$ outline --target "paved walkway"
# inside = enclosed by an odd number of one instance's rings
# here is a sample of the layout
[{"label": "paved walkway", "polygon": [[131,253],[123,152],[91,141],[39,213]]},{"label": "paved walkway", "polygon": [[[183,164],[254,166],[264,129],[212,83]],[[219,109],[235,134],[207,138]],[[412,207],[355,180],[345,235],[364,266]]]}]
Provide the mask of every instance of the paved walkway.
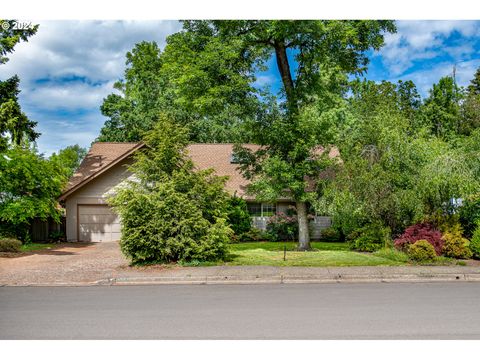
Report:
[{"label": "paved walkway", "polygon": [[152,266],[142,268],[130,267],[120,251],[117,243],[97,243],[95,244],[63,244],[51,250],[45,250],[14,258],[0,258],[0,285],[22,286],[31,285],[109,285],[144,284],[215,284],[290,283],[374,282],[400,282],[409,281],[413,282],[450,281],[480,281],[480,266],[414,266],[336,267],[283,267],[261,266],[220,266],[204,267]]}]

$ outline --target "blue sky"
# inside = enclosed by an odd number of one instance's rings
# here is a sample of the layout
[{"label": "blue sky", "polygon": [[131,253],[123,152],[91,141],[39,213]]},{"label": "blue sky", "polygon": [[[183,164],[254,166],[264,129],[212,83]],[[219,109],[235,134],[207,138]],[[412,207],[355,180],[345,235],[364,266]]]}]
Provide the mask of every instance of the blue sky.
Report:
[{"label": "blue sky", "polygon": [[[166,36],[180,29],[179,23],[175,21],[38,21],[40,28],[37,34],[27,43],[19,44],[7,64],[0,66],[0,79],[5,79],[15,74],[19,75],[21,82],[20,104],[30,118],[38,122],[37,128],[42,134],[37,142],[39,151],[48,155],[66,146],[76,144],[86,147],[96,138],[105,120],[99,109],[104,97],[113,92],[113,83],[123,75],[125,64],[125,55],[139,40],[155,41],[163,48]],[[455,63],[457,80],[460,85],[467,85],[473,74],[480,65],[480,21],[401,21],[397,22],[398,33],[386,35],[386,45],[378,52],[370,53],[371,63],[366,77],[373,80],[414,80],[422,96],[427,96],[429,87],[443,76],[451,74]],[[281,84],[275,62],[271,61],[269,71],[259,74],[256,84],[271,86],[274,90]]]}]

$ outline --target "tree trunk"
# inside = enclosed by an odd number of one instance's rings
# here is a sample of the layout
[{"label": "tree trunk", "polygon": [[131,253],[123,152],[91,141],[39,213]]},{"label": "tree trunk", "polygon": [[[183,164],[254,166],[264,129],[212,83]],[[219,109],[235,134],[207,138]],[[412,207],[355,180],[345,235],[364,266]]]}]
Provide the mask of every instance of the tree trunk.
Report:
[{"label": "tree trunk", "polygon": [[291,74],[286,48],[284,41],[275,41],[274,43],[277,65],[282,81],[285,90],[287,102],[288,107],[291,112],[296,113],[297,107],[294,94],[294,83]]},{"label": "tree trunk", "polygon": [[297,213],[299,229],[298,236],[299,243],[298,250],[305,251],[310,249],[310,239],[308,222],[307,211],[307,206],[305,202],[297,201],[296,204]]},{"label": "tree trunk", "polygon": [[[278,69],[281,76],[286,95],[287,105],[289,116],[294,117],[298,115],[298,106],[295,91],[294,83],[292,77],[287,54],[285,42],[284,40],[275,40],[274,45]],[[307,207],[305,202],[296,201],[296,205],[299,229],[298,236],[299,244],[298,249],[303,251],[310,250],[310,239],[307,212]]]}]

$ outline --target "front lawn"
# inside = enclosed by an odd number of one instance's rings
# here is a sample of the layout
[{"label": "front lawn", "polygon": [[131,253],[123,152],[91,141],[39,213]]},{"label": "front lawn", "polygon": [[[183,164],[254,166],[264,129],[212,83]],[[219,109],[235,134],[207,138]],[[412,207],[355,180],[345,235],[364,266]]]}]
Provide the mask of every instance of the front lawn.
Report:
[{"label": "front lawn", "polygon": [[21,252],[30,252],[47,249],[53,248],[55,245],[56,244],[46,243],[31,243],[27,244],[23,244],[21,247]]},{"label": "front lawn", "polygon": [[[402,265],[407,263],[406,259],[399,257],[385,257],[384,253],[374,254],[354,252],[348,249],[348,245],[344,243],[312,242],[312,246],[316,251],[302,252],[293,251],[297,243],[271,242],[256,242],[250,243],[230,244],[230,250],[231,258],[224,265],[256,265],[279,266],[365,266],[388,265]],[[286,260],[283,259],[285,246],[287,247]]]}]

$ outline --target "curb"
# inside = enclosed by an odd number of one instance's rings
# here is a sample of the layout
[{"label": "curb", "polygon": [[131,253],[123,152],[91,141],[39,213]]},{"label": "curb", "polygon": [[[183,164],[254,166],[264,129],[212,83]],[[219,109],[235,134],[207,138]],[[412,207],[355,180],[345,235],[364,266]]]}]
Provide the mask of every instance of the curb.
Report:
[{"label": "curb", "polygon": [[230,275],[220,276],[164,277],[129,277],[105,279],[95,282],[96,285],[124,286],[133,285],[234,285],[277,284],[312,284],[335,283],[390,283],[401,282],[406,283],[410,282],[414,283],[437,282],[480,282],[480,274],[448,273],[443,274],[406,274],[386,276],[380,276],[336,275],[319,277],[305,276],[291,276],[287,275],[269,276],[240,276]]}]

